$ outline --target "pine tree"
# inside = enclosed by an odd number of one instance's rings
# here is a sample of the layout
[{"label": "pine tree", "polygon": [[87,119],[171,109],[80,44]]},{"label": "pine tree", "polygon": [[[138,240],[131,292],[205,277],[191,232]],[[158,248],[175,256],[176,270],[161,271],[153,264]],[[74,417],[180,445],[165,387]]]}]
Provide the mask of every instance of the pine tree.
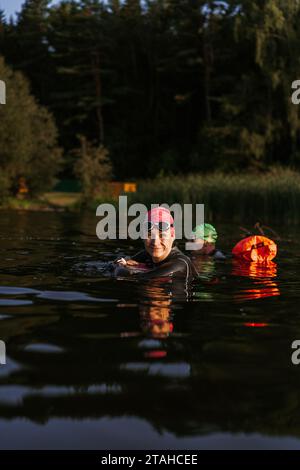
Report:
[{"label": "pine tree", "polygon": [[0,9],[0,54],[3,54],[4,39],[6,27],[6,23],[4,11]]},{"label": "pine tree", "polygon": [[[98,0],[90,1],[84,0],[79,4],[72,2],[60,5],[51,11],[50,21],[51,29],[49,39],[54,52],[57,73],[56,106],[68,110],[69,120],[64,123],[68,126],[69,124],[76,125],[72,132],[76,135],[76,126],[84,126],[86,130],[85,134],[100,143],[104,142],[104,121],[102,109],[104,102],[102,80],[103,63],[106,59],[105,42],[103,35],[104,26],[103,7]],[[62,88],[58,85],[62,82]],[[81,132],[85,129],[81,127]]]}]

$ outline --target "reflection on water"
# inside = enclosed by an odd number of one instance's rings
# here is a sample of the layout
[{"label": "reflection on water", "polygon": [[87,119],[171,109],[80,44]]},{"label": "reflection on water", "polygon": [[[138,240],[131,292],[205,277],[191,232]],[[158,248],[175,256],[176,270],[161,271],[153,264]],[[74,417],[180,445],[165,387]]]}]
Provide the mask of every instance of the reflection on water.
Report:
[{"label": "reflection on water", "polygon": [[233,269],[232,270],[232,275],[246,277],[253,281],[253,285],[250,287],[236,294],[235,297],[238,300],[252,300],[266,297],[279,296],[280,292],[276,279],[277,275],[277,264],[272,261],[262,264],[254,262],[247,263],[239,260],[232,260]]},{"label": "reflection on water", "polygon": [[[299,259],[297,246],[283,240],[278,259],[268,266],[242,265],[231,261],[198,260],[199,277],[188,290],[178,282],[151,282],[140,284],[134,281],[114,279],[105,270],[106,263],[115,258],[116,254],[134,253],[138,247],[136,243],[99,242],[95,236],[95,219],[91,214],[3,213],[0,219],[1,238],[0,337],[7,345],[7,364],[0,367],[0,424],[2,448],[73,448],[245,448],[300,447],[300,370],[291,363],[291,342],[300,338],[300,319],[298,304],[300,283],[297,274]],[[219,228],[226,249],[232,247],[236,238],[231,226]],[[300,234],[289,234],[290,239],[297,240]]]},{"label": "reflection on water", "polygon": [[171,315],[171,294],[166,291],[163,286],[159,286],[159,284],[153,280],[140,288],[140,298],[139,311],[141,319],[141,329],[144,334],[156,338],[166,338],[173,330],[173,325]]}]

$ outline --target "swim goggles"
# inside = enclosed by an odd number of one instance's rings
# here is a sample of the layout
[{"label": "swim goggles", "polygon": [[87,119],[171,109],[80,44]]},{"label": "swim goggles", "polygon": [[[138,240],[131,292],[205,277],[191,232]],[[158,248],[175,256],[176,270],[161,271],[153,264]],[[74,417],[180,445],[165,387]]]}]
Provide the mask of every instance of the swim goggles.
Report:
[{"label": "swim goggles", "polygon": [[145,222],[144,226],[146,231],[150,232],[155,228],[160,232],[165,232],[170,229],[172,225],[168,222],[161,221],[156,223],[151,221],[147,221],[149,222]]}]

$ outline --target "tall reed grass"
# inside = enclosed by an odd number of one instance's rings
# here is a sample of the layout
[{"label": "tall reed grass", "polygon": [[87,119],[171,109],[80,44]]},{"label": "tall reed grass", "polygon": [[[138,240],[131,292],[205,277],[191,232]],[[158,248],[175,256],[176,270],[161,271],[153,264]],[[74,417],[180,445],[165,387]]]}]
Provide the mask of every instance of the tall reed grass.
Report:
[{"label": "tall reed grass", "polygon": [[144,203],[148,207],[154,203],[166,203],[170,205],[174,203],[180,203],[205,204],[205,220],[213,220],[226,221],[230,220],[239,221],[255,222],[261,219],[265,222],[298,222],[300,218],[300,173],[289,169],[273,168],[268,173],[260,174],[225,174],[218,172],[210,174],[193,174],[186,176],[161,177],[154,180],[141,181],[138,185],[138,191],[130,196],[130,203],[137,202]]}]

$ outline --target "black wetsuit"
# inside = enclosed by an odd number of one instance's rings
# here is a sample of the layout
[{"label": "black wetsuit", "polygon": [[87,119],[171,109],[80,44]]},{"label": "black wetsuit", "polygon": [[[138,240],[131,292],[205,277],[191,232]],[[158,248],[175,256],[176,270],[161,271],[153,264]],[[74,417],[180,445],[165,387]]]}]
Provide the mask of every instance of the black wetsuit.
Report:
[{"label": "black wetsuit", "polygon": [[158,277],[171,276],[177,278],[186,279],[184,280],[189,281],[193,279],[197,276],[197,272],[190,259],[180,251],[177,247],[173,247],[167,257],[163,261],[156,263],[153,262],[151,256],[145,251],[147,250],[142,250],[132,257],[132,260],[145,264],[151,269],[147,272],[139,274],[138,277],[144,279],[152,279]]},{"label": "black wetsuit", "polygon": [[192,260],[194,258],[201,257],[205,258],[206,257],[214,258],[216,260],[225,260],[232,257],[232,255],[228,253],[224,253],[224,252],[218,249],[215,249],[209,253],[201,253],[201,250],[199,253],[197,250],[189,252],[191,253]]},{"label": "black wetsuit", "polygon": [[215,249],[213,252],[209,253],[209,257],[210,256],[217,260],[224,260],[230,257],[231,256],[226,253],[225,253],[218,249]]}]

